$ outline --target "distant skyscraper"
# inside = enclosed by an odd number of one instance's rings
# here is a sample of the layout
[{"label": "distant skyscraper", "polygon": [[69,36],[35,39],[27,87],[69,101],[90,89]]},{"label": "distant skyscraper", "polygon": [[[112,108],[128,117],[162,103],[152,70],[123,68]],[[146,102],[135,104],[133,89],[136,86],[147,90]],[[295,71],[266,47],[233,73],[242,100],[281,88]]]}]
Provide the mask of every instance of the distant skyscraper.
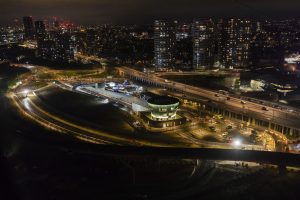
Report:
[{"label": "distant skyscraper", "polygon": [[161,20],[156,20],[154,23],[154,59],[155,67],[158,68],[170,67],[173,65],[174,61],[174,47],[176,36],[175,28],[175,24],[174,23]]},{"label": "distant skyscraper", "polygon": [[36,34],[37,43],[38,49],[37,47],[38,52],[38,56],[44,59],[46,59],[51,56],[50,49],[54,47],[53,46],[52,42],[48,39],[46,30],[46,26],[44,22],[45,21],[35,21],[35,36]]},{"label": "distant skyscraper", "polygon": [[45,39],[46,35],[46,26],[44,21],[35,21],[35,32],[37,40],[41,39]]},{"label": "distant skyscraper", "polygon": [[221,33],[220,52],[220,56],[221,62],[225,67],[232,68],[241,68],[249,66],[249,56],[251,37],[251,23],[249,20],[235,19],[229,19],[221,22],[220,29],[221,27]]},{"label": "distant skyscraper", "polygon": [[75,39],[74,37],[67,33],[60,33],[58,34],[57,34],[54,40],[55,40],[55,51],[56,49],[55,55],[55,59],[56,61],[67,62],[69,63],[74,60]]},{"label": "distant skyscraper", "polygon": [[54,18],[53,24],[54,28],[58,29],[60,27],[60,23],[57,18]]},{"label": "distant skyscraper", "polygon": [[31,16],[27,16],[23,17],[23,23],[24,27],[25,39],[34,39],[34,33],[35,33],[33,20]]},{"label": "distant skyscraper", "polygon": [[38,54],[40,58],[57,62],[64,62],[68,63],[74,60],[74,55],[75,39],[68,33],[63,33],[58,30],[47,31],[46,29],[46,25],[44,21],[36,21],[35,23],[36,35],[38,47]]},{"label": "distant skyscraper", "polygon": [[215,49],[214,40],[214,24],[212,20],[210,19],[204,19],[200,20],[194,20],[192,28],[193,42],[193,68],[196,69],[202,69],[209,68],[213,66],[214,58],[214,47]]},{"label": "distant skyscraper", "polygon": [[46,41],[46,29],[45,25],[43,21],[35,21],[35,33],[37,41],[37,51],[39,56],[45,59],[47,58],[48,54],[48,41]]}]

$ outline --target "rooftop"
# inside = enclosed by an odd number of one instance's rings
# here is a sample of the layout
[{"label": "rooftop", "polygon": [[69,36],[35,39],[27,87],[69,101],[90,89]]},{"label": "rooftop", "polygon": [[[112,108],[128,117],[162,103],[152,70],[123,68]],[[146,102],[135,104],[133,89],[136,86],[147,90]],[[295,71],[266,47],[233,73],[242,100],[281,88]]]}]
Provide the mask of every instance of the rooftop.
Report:
[{"label": "rooftop", "polygon": [[159,96],[157,97],[153,97],[148,100],[148,103],[158,105],[169,105],[179,103],[179,100],[176,98],[171,97],[167,96]]}]

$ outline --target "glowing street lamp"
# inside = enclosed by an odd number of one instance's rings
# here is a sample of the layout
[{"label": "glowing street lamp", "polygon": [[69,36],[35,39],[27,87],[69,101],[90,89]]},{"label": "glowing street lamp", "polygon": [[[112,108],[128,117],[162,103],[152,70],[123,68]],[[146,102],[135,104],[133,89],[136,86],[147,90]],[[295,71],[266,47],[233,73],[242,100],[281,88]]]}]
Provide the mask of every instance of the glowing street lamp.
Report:
[{"label": "glowing street lamp", "polygon": [[26,97],[27,97],[29,92],[31,92],[27,89],[26,88],[23,92],[23,93],[25,96]]},{"label": "glowing street lamp", "polygon": [[233,140],[233,146],[238,147],[239,147],[243,144],[242,143],[241,139],[237,138]]}]

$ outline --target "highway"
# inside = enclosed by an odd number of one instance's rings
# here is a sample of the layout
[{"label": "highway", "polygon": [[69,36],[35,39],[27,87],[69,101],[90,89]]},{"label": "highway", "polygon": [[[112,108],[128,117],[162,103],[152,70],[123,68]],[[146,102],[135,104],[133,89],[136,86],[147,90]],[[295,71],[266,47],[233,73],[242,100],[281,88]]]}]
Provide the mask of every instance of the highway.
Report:
[{"label": "highway", "polygon": [[155,75],[160,77],[163,76],[179,76],[183,75],[187,76],[204,75],[213,75],[217,76],[222,75],[231,75],[229,76],[239,75],[239,72],[236,72],[232,73],[232,71],[226,71],[212,70],[206,71],[206,70],[204,71],[171,71],[155,73]]},{"label": "highway", "polygon": [[[203,141],[196,139],[186,132],[180,129],[178,130],[172,130],[172,136],[176,135],[180,136],[175,143],[166,142],[163,140],[155,140],[143,138],[138,138],[140,139],[129,137],[109,134],[100,130],[80,125],[76,122],[73,122],[67,119],[64,119],[63,116],[57,115],[46,110],[38,105],[39,99],[35,92],[31,92],[25,98],[23,93],[18,94],[11,94],[11,98],[21,111],[35,121],[48,128],[54,129],[60,132],[64,132],[70,135],[79,139],[94,143],[101,144],[128,145],[146,146],[167,147],[202,147],[217,148],[228,149],[235,148],[231,144],[215,142],[211,142]],[[264,148],[260,146],[254,145],[249,145],[243,144],[237,148],[249,149],[264,150]],[[125,104],[130,105],[133,100],[129,97],[125,98],[127,95],[123,95],[122,103],[127,103]],[[106,91],[103,89],[98,92],[107,92],[107,97],[111,99],[115,95],[122,95],[112,92]],[[44,87],[36,90],[36,91],[46,89],[50,86],[48,85]],[[69,88],[61,88],[64,89],[69,90]],[[116,101],[120,101],[119,97]],[[91,95],[96,95],[94,94],[87,93]],[[170,137],[165,135],[164,137]]]},{"label": "highway", "polygon": [[[96,143],[111,143],[121,145],[134,145],[157,146],[178,146],[178,144],[186,146],[203,147],[228,148],[232,148],[231,144],[214,143],[210,143],[198,141],[193,138],[185,136],[183,138],[182,133],[179,140],[177,145],[177,142],[170,144],[170,142],[158,141],[139,139],[116,136],[110,134],[104,133],[102,131],[80,126],[78,123],[69,121],[61,116],[50,112],[46,109],[42,108],[36,100],[38,97],[36,96],[34,91],[31,91],[33,95],[28,95],[25,99],[24,96],[23,90],[19,90],[20,94],[16,93],[13,99],[18,106],[21,111],[26,114],[30,116],[30,118],[36,121],[42,125],[49,128],[53,128],[62,132],[66,132],[73,136]],[[74,92],[78,92],[100,97],[104,97],[110,99],[110,101],[117,102],[125,106],[129,109],[131,109],[132,103],[138,103],[146,107],[148,105],[137,97],[129,96],[113,92],[107,91],[100,87],[95,92],[93,88],[81,88],[80,86],[75,90],[73,90],[73,85],[61,83],[60,81],[55,81],[54,84],[55,85],[63,89]],[[41,90],[44,88],[51,86],[51,83],[46,86],[35,91]],[[40,68],[35,66],[36,67],[29,67],[31,70],[35,68]],[[18,65],[18,67],[24,67],[24,65]]]},{"label": "highway", "polygon": [[25,112],[28,116],[34,119],[34,120],[42,125],[55,130],[59,132],[65,132],[69,134],[82,140],[98,144],[114,144],[114,143],[107,140],[101,139],[100,139],[99,135],[98,137],[92,136],[88,134],[84,131],[71,125],[69,125],[58,119],[55,119],[39,108],[29,99],[31,98],[25,98],[21,99],[16,95],[12,96],[12,97],[15,103],[19,108],[19,109],[24,111],[26,108]]},{"label": "highway", "polygon": [[31,118],[31,119],[48,128],[55,129],[56,131],[63,132],[84,140],[89,141],[93,143],[103,144],[126,145],[142,146],[167,147],[181,147],[183,146],[188,147],[192,145],[188,142],[182,141],[178,141],[178,143],[166,142],[165,139],[161,139],[147,140],[147,138],[140,138],[138,139],[132,136],[126,136],[116,135],[109,133],[93,128],[86,126],[81,125],[76,122],[73,122],[60,116],[53,114],[39,106],[33,99],[38,98],[34,94],[30,94],[26,97],[20,97],[16,94],[11,93],[9,96],[12,101],[18,108],[20,112]]},{"label": "highway", "polygon": [[[125,106],[130,110],[132,106],[132,103],[136,103],[143,106],[147,109],[147,105],[146,101],[142,100],[139,98],[132,96],[128,96],[124,94],[120,93],[113,92],[105,90],[104,87],[100,87],[96,89],[92,87],[84,86],[76,88],[76,91],[95,96],[108,98],[110,101],[114,101],[124,105]],[[222,148],[229,149],[233,148],[232,144],[217,142],[213,142],[203,141],[196,138],[195,137],[192,133],[194,131],[200,129],[194,125],[195,126],[188,125],[189,129],[189,131],[186,130],[185,127],[179,127],[176,129],[173,128],[169,130],[172,134],[176,134],[186,141],[197,146],[197,145],[205,147],[206,146],[218,148]],[[242,144],[239,148],[247,149],[264,150],[265,150],[263,146]],[[143,123],[145,126],[149,126],[147,124]],[[161,131],[159,128],[159,132]]]},{"label": "highway", "polygon": [[170,148],[168,147],[132,146],[101,145],[85,144],[83,143],[76,145],[76,148],[65,146],[63,147],[71,152],[89,153],[94,155],[123,156],[127,158],[134,157],[132,158],[155,159],[191,159],[229,161],[242,161],[258,163],[263,164],[267,164],[290,167],[300,167],[300,154],[285,153],[279,152],[260,151],[250,150],[228,149],[200,148],[190,148],[174,147]]},{"label": "highway", "polygon": [[[182,95],[186,95],[194,97],[203,97],[208,99],[216,103],[222,104],[226,107],[232,107],[242,111],[244,113],[250,113],[261,117],[266,120],[279,121],[294,127],[300,128],[299,119],[300,121],[300,111],[297,109],[289,107],[274,108],[262,101],[265,104],[256,103],[261,100],[254,101],[253,99],[243,97],[239,98],[231,94],[227,95],[222,94],[217,91],[214,91],[202,88],[196,87],[181,83],[164,79],[159,77],[154,74],[148,74],[126,67],[122,67],[118,70],[129,76],[135,77],[153,82],[166,88],[171,88],[176,91],[181,93]],[[262,110],[264,106],[267,110]],[[228,96],[231,99],[227,99]]]},{"label": "highway", "polygon": [[[196,98],[200,96],[199,93],[207,98],[208,95],[211,99],[215,99],[211,104],[219,104],[223,106],[239,108],[241,112],[245,112],[249,113],[254,111],[249,109],[249,105],[254,104],[253,102],[242,104],[240,99],[232,97],[230,100],[226,100],[228,96],[216,92],[203,89],[199,92],[194,90],[199,88],[197,88],[178,83],[164,80],[158,77],[133,70],[130,72],[136,73],[140,76],[146,76],[148,79],[150,75],[152,79],[153,79],[162,84],[166,84],[166,87],[175,86],[182,88],[185,87],[185,92],[180,92],[168,91],[170,94],[173,93],[176,95],[184,95],[195,96]],[[141,101],[138,97],[131,97],[124,95],[104,90],[102,87],[98,88],[96,92],[93,88],[81,88],[79,84],[76,90],[78,92],[96,96],[104,97],[110,99],[111,101],[120,103],[127,107],[126,110],[130,110],[133,102],[147,107],[146,103]],[[203,146],[203,144],[187,134],[185,134],[180,136],[189,143]],[[78,127],[75,127],[75,131],[67,125],[65,128],[61,123],[62,119],[57,123],[61,125],[60,129],[71,129],[70,133],[71,132],[80,132],[84,130],[78,131]],[[66,87],[64,84],[57,84],[60,82],[56,81],[56,85],[61,87],[62,89],[66,89],[70,91],[74,91],[72,84]],[[15,67],[27,67],[35,73],[35,68],[37,71],[40,66],[31,66],[19,64]],[[263,112],[270,115],[270,110],[266,111],[260,110],[262,109],[257,109],[255,114]],[[224,148],[224,146],[219,144],[205,144],[207,145],[219,147]],[[49,121],[53,120],[46,117],[41,115],[44,121],[50,120]],[[108,136],[107,141],[111,141]],[[67,80],[65,81],[68,83],[71,81]],[[127,68],[128,71],[133,69]],[[106,138],[102,139],[106,142]],[[28,106],[31,104],[27,102]],[[274,119],[275,115],[271,117]],[[80,75],[78,79],[81,79]],[[58,121],[54,118],[54,121]],[[115,142],[112,139],[111,142]],[[106,79],[101,79],[102,81]],[[228,144],[227,146],[225,148],[228,148]]]},{"label": "highway", "polygon": [[[28,113],[35,118],[41,118],[49,127],[49,123],[59,129],[63,128],[75,135],[76,137],[90,141],[94,141],[93,143],[97,144],[96,146],[92,146],[83,144],[77,146],[76,151],[93,152],[94,155],[96,152],[107,155],[132,156],[138,156],[152,158],[172,158],[197,159],[220,160],[247,161],[287,166],[300,166],[300,162],[299,155],[295,154],[260,151],[238,150],[203,148],[183,148],[175,147],[171,148],[161,147],[151,147],[121,146],[99,139],[99,135],[97,136],[89,134],[85,131],[79,130],[72,126],[68,126],[64,123],[56,121],[51,117],[42,111],[39,111],[29,98],[20,99],[16,96],[13,96],[14,101],[20,106],[26,108],[26,113]],[[106,144],[114,144],[112,146]],[[98,144],[105,144],[104,146]]]}]

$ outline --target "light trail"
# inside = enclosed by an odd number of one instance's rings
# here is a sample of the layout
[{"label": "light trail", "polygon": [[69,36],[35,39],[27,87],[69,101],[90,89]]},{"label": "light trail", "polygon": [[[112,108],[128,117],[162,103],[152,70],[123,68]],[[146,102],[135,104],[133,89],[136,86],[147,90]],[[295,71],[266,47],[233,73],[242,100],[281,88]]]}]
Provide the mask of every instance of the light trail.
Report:
[{"label": "light trail", "polygon": [[[118,137],[101,131],[78,125],[59,117],[52,114],[42,109],[38,106],[29,98],[27,98],[28,104],[29,102],[28,106],[31,105],[34,109],[50,118],[51,119],[81,131],[106,138],[106,139],[101,141],[103,144],[103,141],[106,143],[112,143],[118,145],[122,145],[127,144],[143,146],[164,147],[175,147],[175,145],[169,145],[165,143],[154,142],[138,139],[133,138],[127,139],[129,138]],[[47,123],[39,123],[49,128],[49,124],[55,124],[55,126],[73,133],[79,135],[79,137],[77,138],[84,137],[86,141],[87,139],[96,140],[100,138],[85,135],[62,127],[54,123],[42,118],[43,120],[49,122]],[[31,116],[30,118],[36,121],[42,117],[35,115],[35,117]],[[25,110],[18,106],[22,111],[28,114]],[[29,110],[26,108],[27,111],[31,111]],[[179,146],[178,144],[176,147]],[[17,95],[16,98],[18,98]]]},{"label": "light trail", "polygon": [[[74,131],[58,125],[58,124],[53,123],[41,117],[32,111],[28,112],[27,112],[19,105],[22,105],[22,103],[20,99],[16,96],[12,96],[11,98],[14,104],[22,114],[23,114],[34,121],[43,126],[50,129],[57,131],[61,133],[67,134],[68,132],[76,135],[74,136],[83,140],[98,144],[114,144],[112,143],[107,141],[101,140],[98,138],[91,137],[87,135],[77,132]],[[27,104],[28,106],[30,105],[28,104]]]}]

